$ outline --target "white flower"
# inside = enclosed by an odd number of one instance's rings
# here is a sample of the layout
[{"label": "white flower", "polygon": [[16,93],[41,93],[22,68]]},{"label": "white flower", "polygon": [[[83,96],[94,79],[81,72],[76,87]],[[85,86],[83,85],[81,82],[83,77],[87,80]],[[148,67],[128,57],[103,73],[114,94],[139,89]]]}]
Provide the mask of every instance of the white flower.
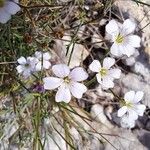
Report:
[{"label": "white flower", "polygon": [[58,77],[45,77],[43,80],[44,84],[44,88],[48,90],[52,90],[53,89],[58,88],[58,90],[55,97],[55,101],[58,102],[64,101],[64,102],[68,103],[71,99],[71,93],[74,97],[78,98],[82,98],[83,92],[84,94],[87,90],[86,86],[80,83],[79,82],[84,80],[88,78],[88,74],[86,73],[82,67],[80,67],[74,68],[71,72],[68,66],[64,64],[57,64],[59,65],[54,65],[52,68],[53,73]]},{"label": "white flower", "polygon": [[115,64],[115,59],[108,57],[106,57],[103,61],[103,65],[101,66],[100,62],[98,60],[94,60],[90,65],[89,67],[91,71],[96,72],[97,72],[96,76],[97,80],[101,85],[103,89],[107,89],[115,87],[114,86],[113,80],[115,79],[119,79],[121,74],[121,70],[119,69],[114,69],[110,68]]},{"label": "white flower", "polygon": [[17,5],[18,1],[19,0],[0,0],[0,23],[6,23],[11,17],[11,15],[13,15],[17,13],[20,9],[21,8]]},{"label": "white flower", "polygon": [[23,75],[25,77],[23,78],[28,78],[35,70],[35,66],[37,62],[37,59],[33,57],[27,57],[27,59],[23,58],[25,57],[20,57],[17,61],[19,64],[16,69],[17,69],[18,73]]},{"label": "white flower", "polygon": [[123,107],[121,107],[118,111],[118,117],[123,117],[124,115],[128,115],[128,117],[132,120],[137,120],[138,118],[138,116],[143,116],[143,114],[146,108],[146,106],[142,104],[140,104],[141,99],[142,100],[144,93],[141,91],[136,92],[136,94],[134,91],[130,91],[126,93],[124,97],[124,99],[125,103]]},{"label": "white flower", "polygon": [[[38,52],[35,52],[35,56],[38,60],[38,63],[36,65],[36,71],[40,71],[42,68],[45,69],[49,69],[51,65],[51,63],[49,61],[51,57],[50,53],[48,52],[44,53],[40,52],[36,51]],[[42,61],[43,59],[43,63]]]},{"label": "white flower", "polygon": [[120,122],[122,127],[125,128],[133,128],[135,125],[135,120],[131,118],[126,114],[121,118],[121,122]]},{"label": "white flower", "polygon": [[115,20],[111,20],[106,26],[106,31],[109,35],[113,43],[113,44],[110,49],[112,54],[118,57],[122,56],[123,55],[127,55],[129,57],[135,53],[135,48],[141,47],[140,46],[140,42],[141,40],[139,36],[131,34],[134,32],[134,31],[136,27],[136,24],[132,21],[129,19],[128,19],[124,21],[124,23],[119,26],[119,25]]}]

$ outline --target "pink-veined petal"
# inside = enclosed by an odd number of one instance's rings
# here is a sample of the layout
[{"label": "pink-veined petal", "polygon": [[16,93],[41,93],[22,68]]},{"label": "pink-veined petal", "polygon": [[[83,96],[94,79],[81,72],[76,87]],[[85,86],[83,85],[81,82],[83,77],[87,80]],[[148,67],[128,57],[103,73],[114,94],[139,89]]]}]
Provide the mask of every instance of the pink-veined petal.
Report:
[{"label": "pink-veined petal", "polygon": [[79,81],[79,82],[87,79],[88,77],[88,75],[86,71],[81,67],[76,67],[78,68],[75,68],[71,71],[69,77],[70,75],[71,80],[75,81]]},{"label": "pink-veined petal", "polygon": [[72,82],[70,86],[70,90],[73,96],[80,99],[81,97],[82,99],[83,92],[84,94],[87,90],[87,87],[84,85],[80,83],[76,82]]},{"label": "pink-veined petal", "polygon": [[52,68],[53,73],[58,77],[63,78],[69,75],[70,71],[69,67],[67,65],[63,64],[57,64],[59,65],[54,65]]},{"label": "pink-veined petal", "polygon": [[106,57],[103,61],[103,68],[110,69],[115,63],[115,59],[114,58]]},{"label": "pink-veined petal", "polygon": [[94,72],[99,72],[101,68],[101,65],[99,61],[98,60],[94,60],[89,66],[89,69]]},{"label": "pink-veined petal", "polygon": [[50,90],[54,89],[58,87],[62,84],[63,80],[59,78],[53,77],[46,77],[43,79],[44,85],[44,89],[49,90]]},{"label": "pink-veined petal", "polygon": [[71,94],[69,88],[63,85],[61,86],[60,86],[56,94],[55,99],[56,102],[62,102],[62,101],[66,103],[69,103],[71,99]]},{"label": "pink-veined petal", "polygon": [[117,116],[119,117],[122,117],[127,111],[127,106],[124,106],[122,107],[118,110]]}]

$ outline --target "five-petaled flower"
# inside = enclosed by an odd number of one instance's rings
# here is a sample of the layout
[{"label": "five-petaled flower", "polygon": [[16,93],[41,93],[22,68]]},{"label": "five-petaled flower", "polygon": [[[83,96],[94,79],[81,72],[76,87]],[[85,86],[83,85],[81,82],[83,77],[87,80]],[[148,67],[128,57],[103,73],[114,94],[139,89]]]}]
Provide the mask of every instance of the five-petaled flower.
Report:
[{"label": "five-petaled flower", "polygon": [[24,78],[28,78],[35,70],[35,66],[37,62],[37,59],[34,57],[27,57],[27,59],[23,58],[25,57],[20,57],[17,61],[19,64],[16,68],[19,74],[22,74]]},{"label": "five-petaled flower", "polygon": [[20,8],[17,3],[18,3],[18,0],[0,0],[0,23],[6,23],[11,17],[11,15],[13,15],[17,13],[20,9]]},{"label": "five-petaled flower", "polygon": [[86,86],[83,84],[78,82],[88,79],[88,74],[86,73],[82,67],[78,67],[74,68],[71,72],[68,66],[64,64],[57,64],[59,65],[54,65],[52,68],[53,73],[58,77],[46,77],[43,79],[44,85],[44,89],[48,90],[52,90],[58,88],[58,90],[55,97],[55,101],[57,102],[61,102],[63,101],[67,103],[71,100],[71,94],[75,97],[80,99],[81,97],[82,99],[83,92],[84,94],[87,90]]},{"label": "five-petaled flower", "polygon": [[43,53],[39,51],[37,51],[36,53],[35,51],[35,56],[38,60],[38,61],[35,68],[36,68],[36,71],[41,71],[43,67],[44,70],[45,69],[49,69],[51,65],[50,61],[49,61],[51,57],[50,53],[48,52]]},{"label": "five-petaled flower", "polygon": [[134,31],[136,27],[136,24],[132,21],[130,19],[126,19],[123,24],[119,25],[115,20],[111,20],[106,26],[106,31],[110,37],[113,43],[110,50],[112,54],[118,57],[121,57],[123,55],[127,55],[129,57],[135,53],[135,48],[141,47],[140,46],[140,44],[141,40],[139,36],[131,34],[134,32]]},{"label": "five-petaled flower", "polygon": [[119,69],[114,69],[110,68],[115,64],[115,59],[108,57],[106,57],[103,61],[103,65],[101,66],[100,62],[98,60],[94,60],[90,65],[89,67],[91,71],[98,73],[96,75],[97,81],[101,84],[102,88],[106,90],[106,89],[113,88],[114,86],[114,82],[113,84],[114,79],[119,79],[121,74],[121,70]]},{"label": "five-petaled flower", "polygon": [[136,92],[136,94],[134,91],[130,91],[126,93],[124,97],[124,101],[122,102],[124,102],[123,107],[121,107],[118,111],[118,117],[123,117],[124,115],[128,115],[129,119],[133,120],[137,120],[138,118],[138,116],[143,116],[143,114],[146,108],[146,106],[142,104],[140,104],[141,99],[142,100],[144,93],[141,91]]}]

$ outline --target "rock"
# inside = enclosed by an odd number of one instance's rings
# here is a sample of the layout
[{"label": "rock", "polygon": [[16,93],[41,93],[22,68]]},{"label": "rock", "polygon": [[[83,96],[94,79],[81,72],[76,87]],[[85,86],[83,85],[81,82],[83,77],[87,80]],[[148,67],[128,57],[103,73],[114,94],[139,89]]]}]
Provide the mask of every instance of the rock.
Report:
[{"label": "rock", "polygon": [[[114,128],[112,135],[116,133],[116,134],[120,136],[112,136],[108,138],[109,142],[111,142],[114,146],[116,149],[121,150],[130,150],[128,149],[134,150],[138,150],[136,149],[142,150],[146,150],[146,149],[138,140],[135,134],[133,134],[130,130],[118,128]],[[106,150],[115,149],[112,147],[113,146],[107,143],[106,147],[105,145],[105,150]]]},{"label": "rock", "polygon": [[139,141],[146,147],[149,149],[150,149],[150,141],[149,143],[150,136],[150,132],[142,129],[140,130],[138,130],[137,133]]},{"label": "rock", "polygon": [[100,105],[100,104],[96,104],[92,106],[91,111],[91,113],[90,111],[92,118],[93,116],[93,119],[103,124],[109,128],[113,128],[113,126],[109,121],[104,113],[104,109],[103,106]]},{"label": "rock", "polygon": [[67,61],[68,63],[69,59],[71,59],[70,63],[70,67],[73,67],[71,68],[78,66],[80,66],[82,61],[89,55],[89,52],[88,51],[83,45],[75,43],[71,43],[71,37],[69,36],[65,36],[61,39],[65,40],[63,41],[63,45],[64,45],[66,50],[64,51],[67,52],[68,50]]}]

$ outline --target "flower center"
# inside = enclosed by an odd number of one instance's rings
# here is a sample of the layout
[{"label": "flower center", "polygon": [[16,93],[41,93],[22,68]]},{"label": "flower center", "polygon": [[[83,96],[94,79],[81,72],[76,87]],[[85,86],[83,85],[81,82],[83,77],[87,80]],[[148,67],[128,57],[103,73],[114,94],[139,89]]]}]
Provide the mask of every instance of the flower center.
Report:
[{"label": "flower center", "polygon": [[101,76],[106,76],[107,74],[107,69],[103,68],[101,68],[100,72],[99,72]]},{"label": "flower center", "polygon": [[5,0],[0,0],[0,7],[3,7],[5,3]]},{"label": "flower center", "polygon": [[126,104],[125,104],[128,108],[132,108],[133,106],[134,105],[130,102],[126,102]]},{"label": "flower center", "polygon": [[123,43],[124,39],[124,37],[119,33],[117,37],[116,36],[116,41],[118,44]]},{"label": "flower center", "polygon": [[65,77],[64,80],[64,82],[68,84],[69,82],[70,84],[71,79],[69,77]]},{"label": "flower center", "polygon": [[27,68],[31,67],[30,66],[30,64],[26,63],[25,66]]}]

